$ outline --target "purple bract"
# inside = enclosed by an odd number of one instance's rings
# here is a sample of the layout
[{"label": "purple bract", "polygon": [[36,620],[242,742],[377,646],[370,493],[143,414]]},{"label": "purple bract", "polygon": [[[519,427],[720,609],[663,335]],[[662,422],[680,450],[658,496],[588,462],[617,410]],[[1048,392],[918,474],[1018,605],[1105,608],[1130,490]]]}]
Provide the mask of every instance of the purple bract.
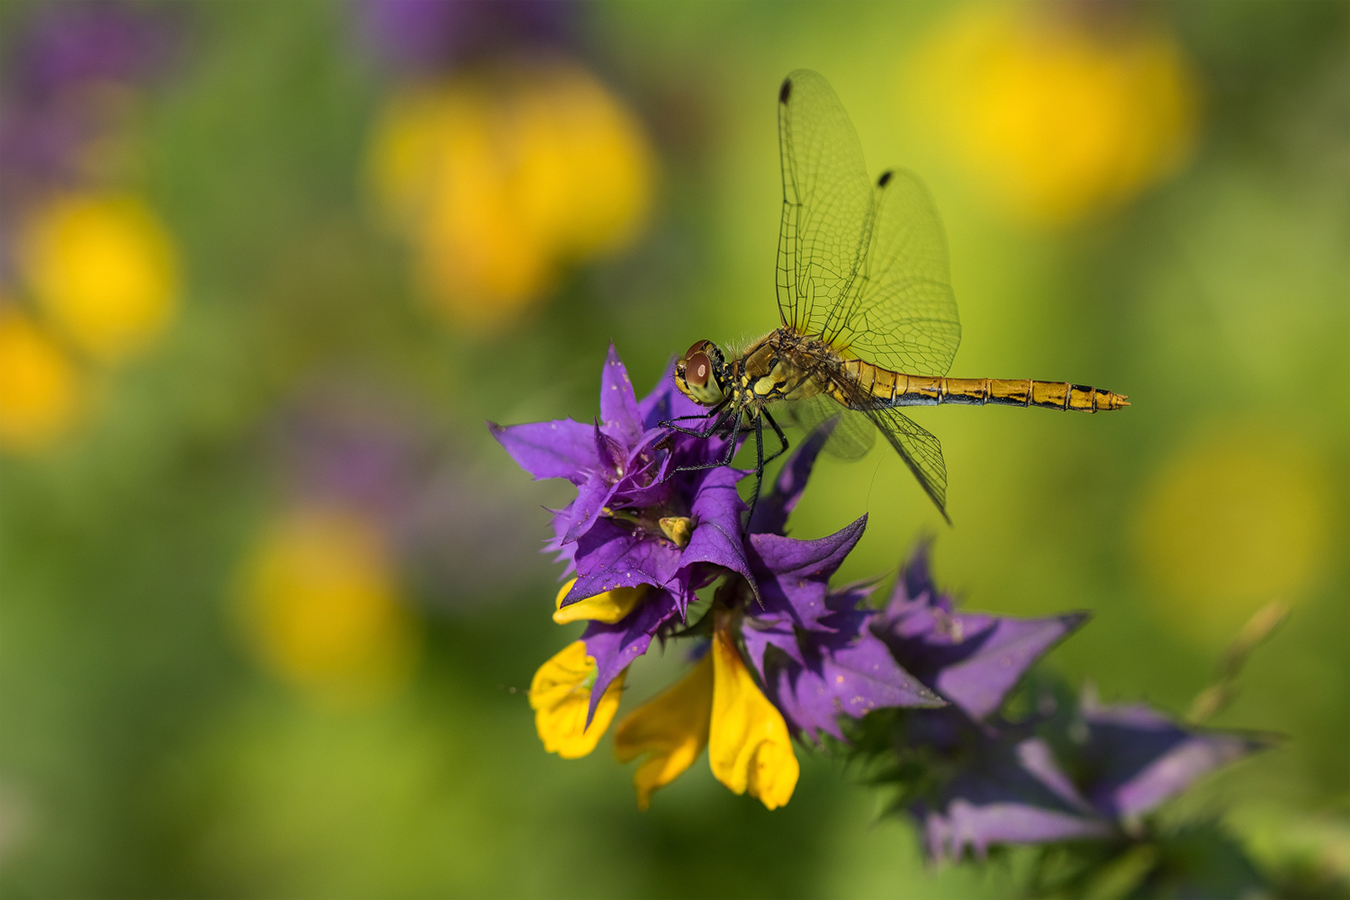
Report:
[{"label": "purple bract", "polygon": [[954,611],[951,598],[937,589],[930,574],[927,545],[920,545],[901,575],[882,619],[874,626],[902,666],[953,706],[910,713],[894,740],[901,754],[930,753],[950,774],[936,790],[911,805],[911,812],[924,826],[928,853],[935,858],[959,858],[968,850],[981,857],[991,845],[1103,838],[1114,835],[1204,774],[1261,748],[1264,741],[1240,735],[1186,728],[1146,706],[1101,707],[1091,700],[1031,723],[1011,724],[998,715],[1008,694],[1033,662],[1087,620],[1081,612],[1029,620]]}]

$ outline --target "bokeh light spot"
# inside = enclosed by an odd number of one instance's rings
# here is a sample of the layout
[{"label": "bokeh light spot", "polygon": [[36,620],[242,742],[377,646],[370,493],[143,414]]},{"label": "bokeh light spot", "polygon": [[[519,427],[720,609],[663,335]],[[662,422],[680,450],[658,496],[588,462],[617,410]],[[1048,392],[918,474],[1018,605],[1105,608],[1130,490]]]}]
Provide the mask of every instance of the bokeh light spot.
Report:
[{"label": "bokeh light spot", "polygon": [[376,128],[368,163],[368,177],[384,220],[413,244],[421,286],[451,325],[471,330],[488,330],[512,323],[552,292],[566,267],[621,249],[639,234],[651,205],[655,168],[654,155],[638,120],[601,83],[574,63],[556,62],[527,66],[515,71],[462,75],[432,87],[411,87],[392,95]]},{"label": "bokeh light spot", "polygon": [[400,601],[392,561],[380,531],[365,519],[346,511],[302,510],[288,514],[273,524],[245,565],[244,608],[248,633],[265,664],[279,677],[321,701],[343,706],[364,705],[386,699],[407,683],[420,647],[415,619]]},{"label": "bokeh light spot", "polygon": [[1197,126],[1197,88],[1180,47],[1166,31],[1109,21],[1088,22],[1091,10],[1076,18],[1051,5],[1039,8],[1004,4],[967,6],[949,17],[928,39],[904,73],[908,96],[927,122],[989,190],[992,199],[1015,218],[1039,225],[1061,225],[1122,203],[1177,169],[1189,153]]},{"label": "bokeh light spot", "polygon": [[78,374],[56,343],[23,313],[11,305],[0,303],[0,446],[11,452],[35,452],[47,448],[67,431],[74,421],[78,408]]},{"label": "bokeh light spot", "polygon": [[163,330],[173,313],[179,295],[178,266],[174,246],[162,223],[141,199],[128,195],[102,196],[66,195],[54,198],[31,217],[21,238],[20,262],[32,292],[55,323],[82,348],[101,361],[118,361],[143,348]]},{"label": "bokeh light spot", "polygon": [[1148,580],[1156,614],[1195,637],[1222,642],[1230,639],[1255,610],[1276,597],[1295,603],[1314,583],[1326,564],[1331,514],[1324,492],[1327,479],[1317,454],[1288,435],[1272,429],[1235,425],[1213,433],[1180,452],[1156,473],[1145,491],[1134,522],[1133,544]]}]

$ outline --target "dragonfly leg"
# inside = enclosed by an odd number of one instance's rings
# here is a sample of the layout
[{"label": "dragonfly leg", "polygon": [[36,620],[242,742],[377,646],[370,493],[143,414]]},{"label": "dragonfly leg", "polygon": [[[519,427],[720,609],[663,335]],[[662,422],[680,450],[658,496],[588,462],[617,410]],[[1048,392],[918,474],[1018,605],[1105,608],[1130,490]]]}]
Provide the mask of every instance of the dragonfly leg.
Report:
[{"label": "dragonfly leg", "polygon": [[762,415],[757,415],[754,420],[756,449],[756,486],[750,501],[745,529],[750,527],[762,488],[763,475],[765,464],[763,448],[763,415],[767,415],[767,411],[761,411]]},{"label": "dragonfly leg", "polygon": [[763,412],[764,417],[768,420],[780,442],[780,448],[768,458],[764,460],[765,465],[780,456],[788,450],[790,445],[782,429],[766,408]]},{"label": "dragonfly leg", "polygon": [[[723,425],[729,412],[726,408],[729,397],[721,403],[709,409],[706,413],[676,417],[658,423],[663,427],[667,427],[677,432],[706,439],[714,435]],[[701,419],[705,421],[716,416],[711,426],[703,430],[692,429],[674,424],[675,422],[696,419]]]},{"label": "dragonfly leg", "polygon": [[736,453],[738,440],[742,417],[740,405],[722,412],[714,426],[703,433],[688,431],[684,432],[698,437],[705,438],[712,436],[729,415],[734,416],[729,444],[725,458],[719,461],[705,464],[677,467],[673,472],[697,471],[721,467],[730,465]]}]

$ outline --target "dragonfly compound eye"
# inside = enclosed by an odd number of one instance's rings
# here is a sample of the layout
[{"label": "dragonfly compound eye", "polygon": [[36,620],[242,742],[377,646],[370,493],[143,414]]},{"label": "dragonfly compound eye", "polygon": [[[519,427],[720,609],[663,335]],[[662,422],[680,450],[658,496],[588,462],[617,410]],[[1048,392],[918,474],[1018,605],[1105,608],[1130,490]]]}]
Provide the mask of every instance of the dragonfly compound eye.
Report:
[{"label": "dragonfly compound eye", "polygon": [[705,339],[694,342],[683,355],[682,359],[687,360],[691,359],[697,353],[706,351],[711,342]]},{"label": "dragonfly compound eye", "polygon": [[700,351],[687,358],[685,362],[685,378],[690,385],[701,387],[706,385],[711,374],[712,366],[709,357],[704,353]]},{"label": "dragonfly compound eye", "polygon": [[704,340],[694,343],[675,366],[675,382],[680,391],[696,403],[708,407],[714,406],[722,401],[724,394],[721,384],[720,368],[723,364],[723,358],[718,348],[711,341]]}]

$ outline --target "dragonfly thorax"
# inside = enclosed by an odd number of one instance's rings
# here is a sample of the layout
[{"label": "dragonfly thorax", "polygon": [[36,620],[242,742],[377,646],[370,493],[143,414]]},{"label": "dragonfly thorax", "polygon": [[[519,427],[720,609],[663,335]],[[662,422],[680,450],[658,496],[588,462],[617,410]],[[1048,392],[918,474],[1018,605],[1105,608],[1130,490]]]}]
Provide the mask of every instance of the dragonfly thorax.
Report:
[{"label": "dragonfly thorax", "polygon": [[676,364],[674,377],[679,390],[692,401],[706,407],[713,407],[721,403],[725,395],[725,386],[728,382],[725,359],[720,349],[712,341],[702,340],[693,344]]}]

